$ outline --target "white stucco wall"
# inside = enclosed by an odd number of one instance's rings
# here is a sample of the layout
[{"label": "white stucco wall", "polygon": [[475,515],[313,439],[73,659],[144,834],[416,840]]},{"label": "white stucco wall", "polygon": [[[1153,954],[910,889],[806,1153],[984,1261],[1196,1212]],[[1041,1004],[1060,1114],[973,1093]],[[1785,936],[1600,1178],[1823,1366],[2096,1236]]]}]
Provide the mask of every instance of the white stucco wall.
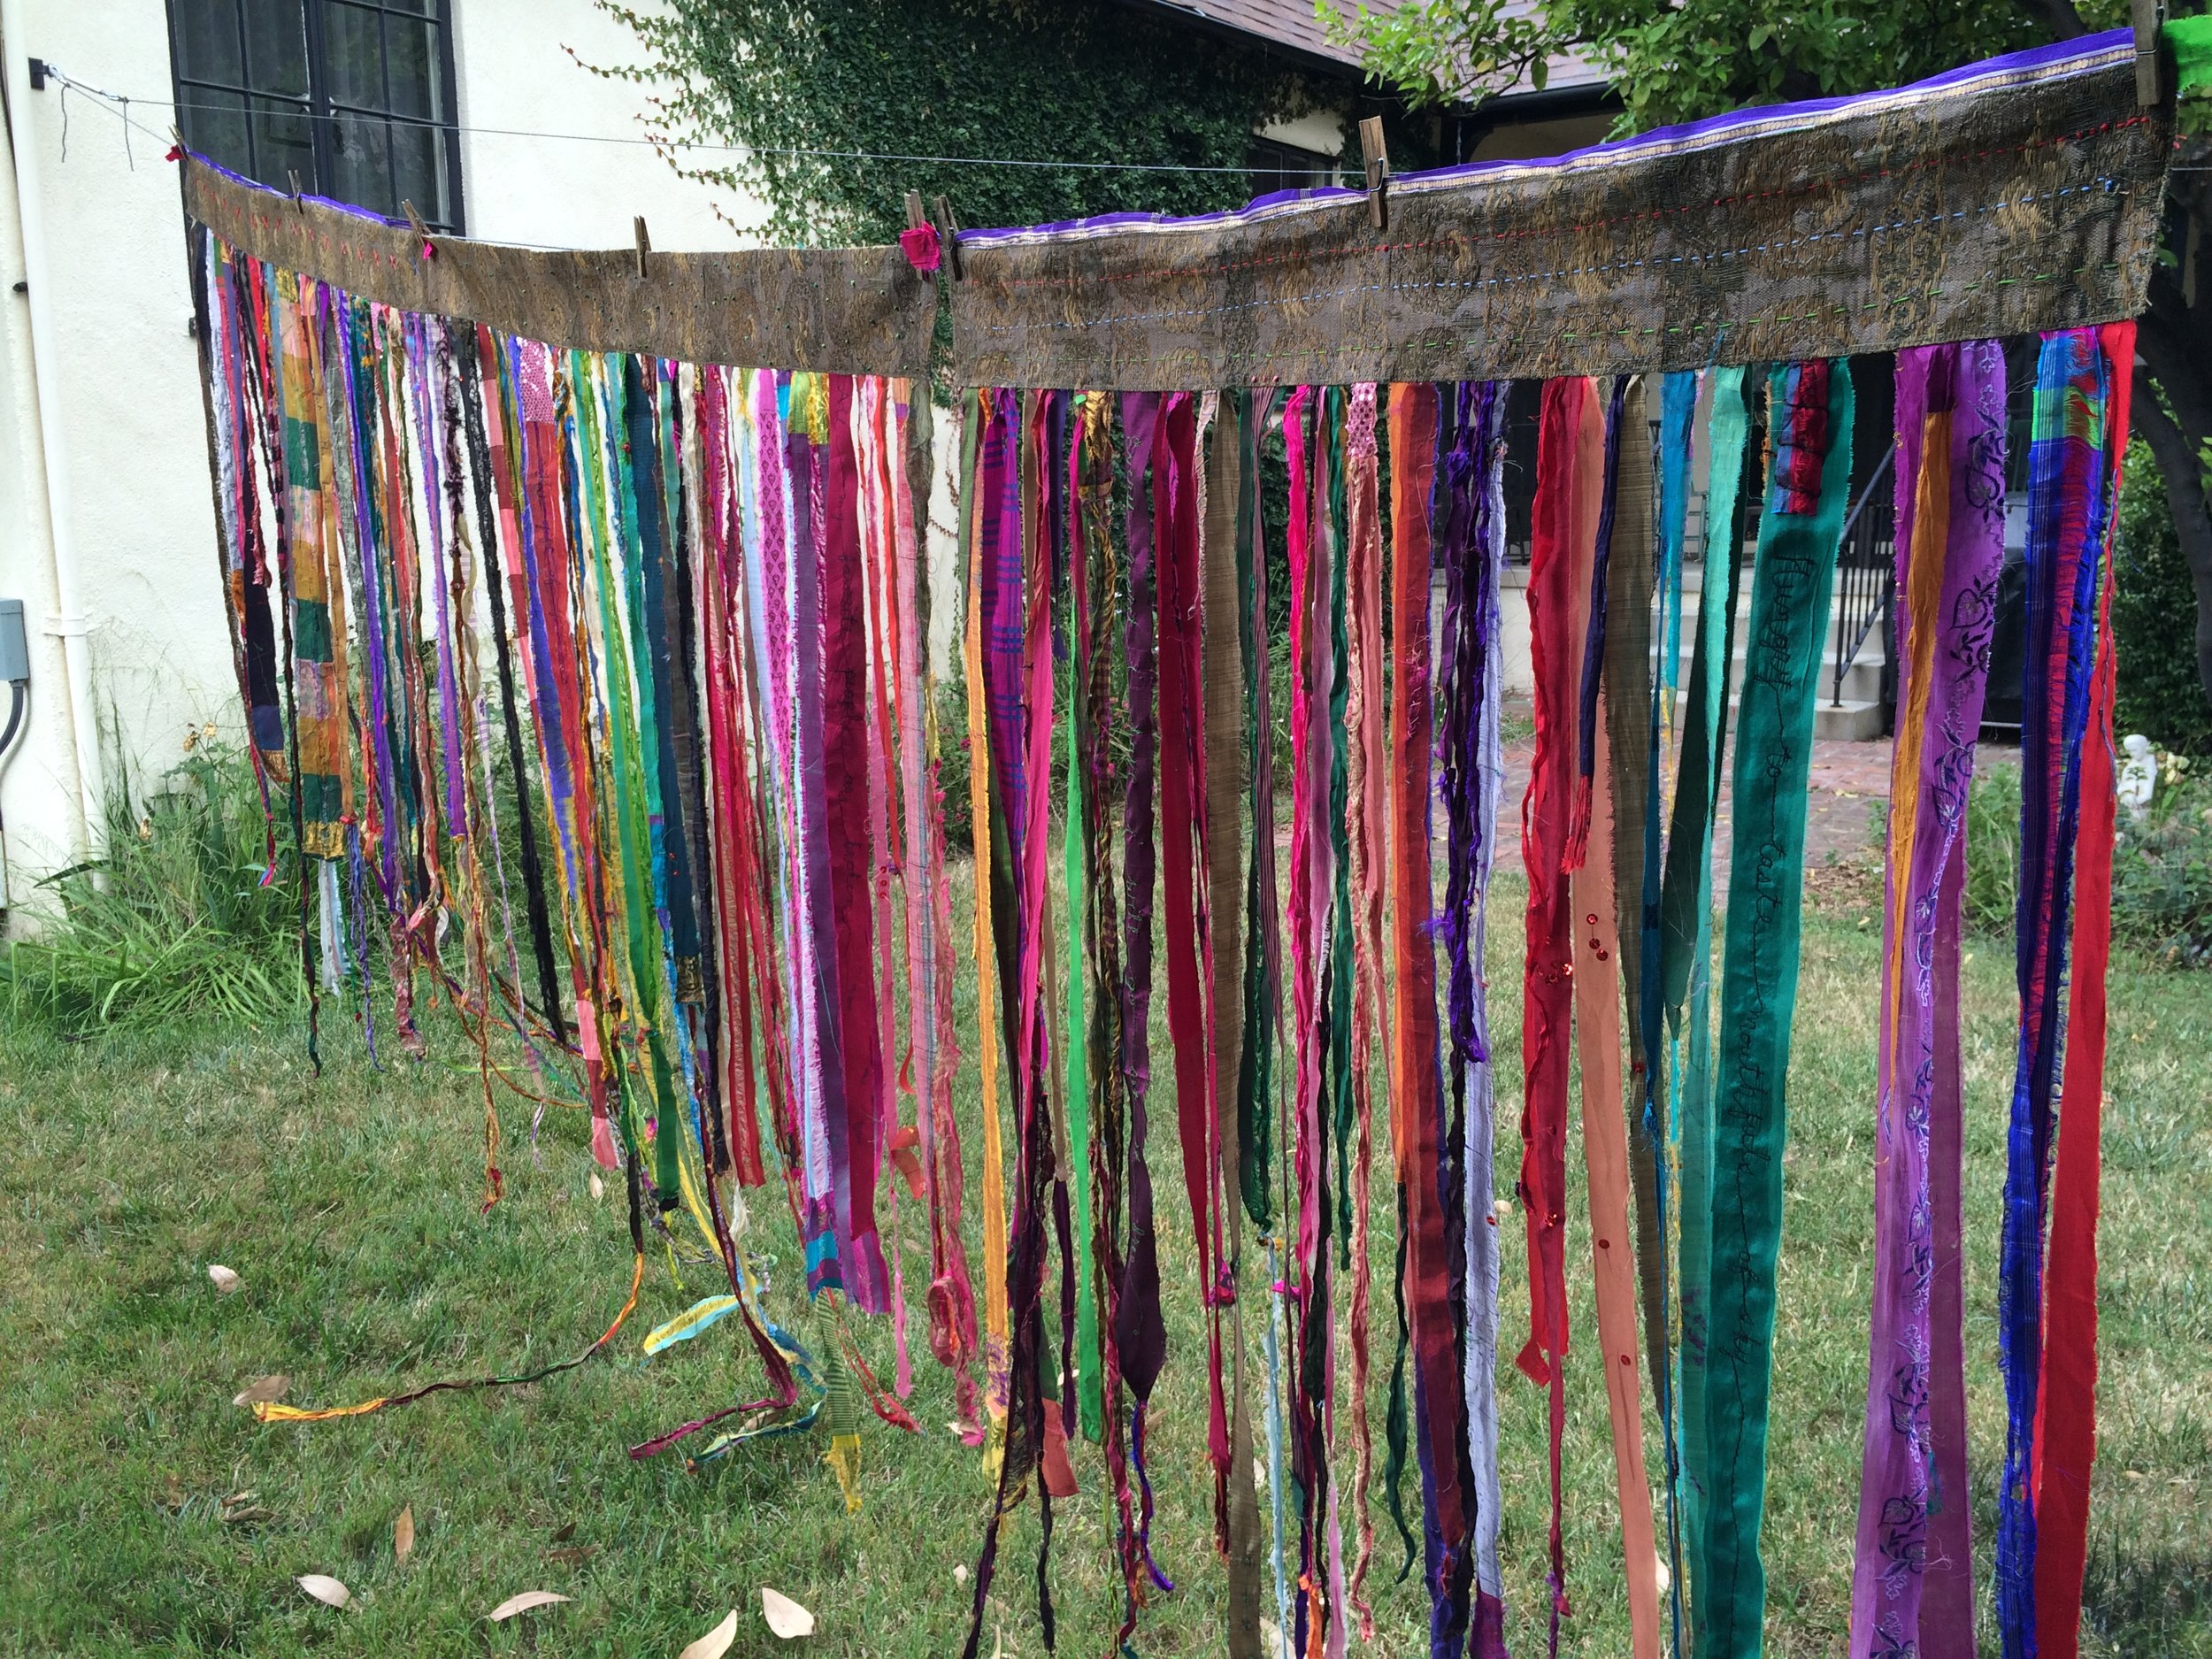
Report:
[{"label": "white stucco wall", "polygon": [[[48,59],[86,81],[156,100],[135,117],[158,134],[169,127],[167,30],[162,0],[44,1],[11,7],[21,36],[6,40],[17,133],[33,153],[44,223],[43,272],[31,268],[32,296],[7,297],[4,350],[27,355],[28,302],[47,305],[59,403],[23,411],[31,420],[59,426],[63,462],[50,479],[60,539],[73,548],[97,708],[135,782],[160,774],[178,757],[186,725],[231,710],[196,345],[187,328],[190,311],[177,173],[164,159],[165,141],[131,133],[110,109],[79,93],[28,92],[15,71],[27,55]],[[73,778],[65,682],[45,569],[50,552],[17,512],[0,513],[0,594],[25,598],[35,645],[31,726],[0,780],[12,896],[21,903],[27,878],[52,870],[72,854]],[[1,459],[12,499],[33,485],[23,462],[35,447],[16,444]]]},{"label": "white stucco wall", "polygon": [[[601,69],[633,68],[645,60],[633,31],[586,0],[454,0],[457,100],[467,234],[478,238],[575,247],[626,247],[633,243],[632,216],[644,215],[653,245],[666,250],[727,249],[751,242],[715,214],[715,207],[749,231],[765,215],[743,196],[684,179],[643,139],[652,86],[591,73],[577,61]],[[700,157],[705,165],[723,165],[732,157],[718,150]],[[518,136],[518,133],[580,134],[585,137]]]},{"label": "white stucco wall", "polygon": [[[73,545],[99,713],[135,787],[154,786],[181,754],[185,728],[211,718],[237,728],[236,696],[226,639],[176,171],[162,158],[171,122],[169,43],[164,0],[14,0],[4,8],[16,36],[2,42],[14,85],[16,131],[32,146],[45,227],[43,295],[58,365],[57,408],[4,394],[28,373],[0,378],[0,595],[27,602],[35,673],[28,728],[0,773],[8,894],[19,909],[33,898],[29,884],[72,857],[73,774],[46,539],[25,507],[37,483],[38,422],[58,422],[65,463],[55,484],[65,541]],[[550,245],[629,246],[633,214],[645,214],[656,247],[729,248],[741,241],[711,204],[747,225],[761,217],[746,201],[680,178],[651,146],[484,132],[462,137],[463,199],[469,234]],[[586,0],[456,0],[456,75],[462,126],[636,139],[650,88],[588,73],[563,48],[603,67],[639,62],[635,36]],[[53,83],[29,93],[18,67],[30,56],[46,59],[80,81],[132,96],[134,118],[162,138],[129,134],[110,106]],[[29,364],[27,296],[0,290],[0,368]],[[12,225],[0,213],[0,277],[12,281],[23,255]]]}]

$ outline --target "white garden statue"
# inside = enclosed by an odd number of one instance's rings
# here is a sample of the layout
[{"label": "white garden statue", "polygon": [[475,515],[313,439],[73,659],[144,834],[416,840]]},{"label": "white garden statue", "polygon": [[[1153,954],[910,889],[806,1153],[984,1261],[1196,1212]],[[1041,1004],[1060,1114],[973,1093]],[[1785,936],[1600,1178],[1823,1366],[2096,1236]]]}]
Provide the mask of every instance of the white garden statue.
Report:
[{"label": "white garden statue", "polygon": [[2139,818],[2151,803],[2158,776],[2158,766],[2151,740],[2139,733],[2124,738],[2123,745],[2126,757],[2117,770],[2116,790],[2119,802],[2128,807],[2131,814]]}]

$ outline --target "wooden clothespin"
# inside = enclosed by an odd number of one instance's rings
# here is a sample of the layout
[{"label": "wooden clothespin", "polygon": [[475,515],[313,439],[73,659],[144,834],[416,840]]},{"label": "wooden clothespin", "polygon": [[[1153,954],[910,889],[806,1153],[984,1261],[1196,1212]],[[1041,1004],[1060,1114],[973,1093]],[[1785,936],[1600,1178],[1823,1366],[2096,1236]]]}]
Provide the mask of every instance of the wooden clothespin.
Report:
[{"label": "wooden clothespin", "polygon": [[2134,41],[2136,91],[2139,107],[2153,108],[2162,100],[2162,80],[2160,58],[2160,26],[2158,0],[2132,0],[2131,20]]},{"label": "wooden clothespin", "polygon": [[1359,127],[1365,172],[1365,185],[1371,223],[1379,230],[1387,228],[1386,188],[1387,159],[1382,119],[1379,115],[1361,119]]},{"label": "wooden clothespin", "polygon": [[403,214],[418,242],[421,257],[426,259],[434,258],[435,252],[427,228],[411,200],[403,199],[400,204]]},{"label": "wooden clothespin", "polygon": [[907,229],[918,229],[927,222],[922,195],[918,191],[910,190],[905,194],[904,207]]},{"label": "wooden clothespin", "polygon": [[288,170],[288,178],[289,182],[292,198],[296,211],[303,213],[303,194],[299,175],[296,170]]},{"label": "wooden clothespin", "polygon": [[641,280],[647,276],[647,257],[651,250],[646,220],[642,215],[634,216],[634,231],[637,276]]},{"label": "wooden clothespin", "polygon": [[959,248],[959,229],[946,196],[941,194],[934,198],[934,213],[946,262],[954,280],[957,281],[964,279],[964,262]]}]

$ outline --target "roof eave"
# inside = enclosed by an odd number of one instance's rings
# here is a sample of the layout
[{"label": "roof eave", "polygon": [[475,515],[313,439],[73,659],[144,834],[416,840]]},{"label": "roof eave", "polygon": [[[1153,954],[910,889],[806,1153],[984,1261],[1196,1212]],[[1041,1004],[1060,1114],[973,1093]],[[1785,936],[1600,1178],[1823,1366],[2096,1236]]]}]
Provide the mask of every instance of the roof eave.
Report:
[{"label": "roof eave", "polygon": [[[1208,14],[1201,0],[1121,0],[1122,4],[1152,13],[1170,13],[1199,31],[1260,50],[1283,58],[1310,73],[1322,74],[1336,80],[1364,82],[1367,77],[1361,65],[1289,42],[1279,38]],[[1370,87],[1366,90],[1379,102],[1394,101],[1384,88]]]}]

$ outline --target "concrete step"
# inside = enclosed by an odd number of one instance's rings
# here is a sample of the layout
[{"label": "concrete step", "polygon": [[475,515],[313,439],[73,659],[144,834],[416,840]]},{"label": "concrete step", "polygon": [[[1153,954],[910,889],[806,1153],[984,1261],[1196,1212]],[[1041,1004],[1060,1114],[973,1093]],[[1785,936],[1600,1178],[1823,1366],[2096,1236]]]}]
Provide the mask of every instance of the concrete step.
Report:
[{"label": "concrete step", "polygon": [[[1885,711],[1878,699],[1847,696],[1839,703],[1832,702],[1827,687],[1824,682],[1815,699],[1815,737],[1855,741],[1879,740],[1884,734]],[[1731,697],[1730,726],[1732,731],[1740,713],[1740,697]]]},{"label": "concrete step", "polygon": [[1815,706],[1815,734],[1816,738],[1856,741],[1878,740],[1883,735],[1884,712],[1879,702],[1847,696],[1840,704],[1832,703],[1824,689]]}]

